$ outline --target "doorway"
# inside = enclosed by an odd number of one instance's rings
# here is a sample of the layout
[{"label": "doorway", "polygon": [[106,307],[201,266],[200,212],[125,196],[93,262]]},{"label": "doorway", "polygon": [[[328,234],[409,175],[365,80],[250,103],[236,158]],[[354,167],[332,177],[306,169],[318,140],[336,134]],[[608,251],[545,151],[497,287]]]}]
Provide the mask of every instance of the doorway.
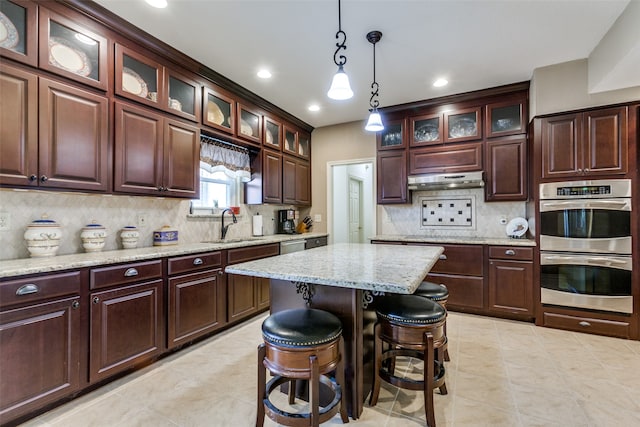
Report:
[{"label": "doorway", "polygon": [[329,233],[329,242],[334,243],[367,243],[376,233],[375,226],[376,222],[375,217],[376,208],[375,204],[374,159],[361,159],[349,161],[328,162],[327,203],[327,229]]}]

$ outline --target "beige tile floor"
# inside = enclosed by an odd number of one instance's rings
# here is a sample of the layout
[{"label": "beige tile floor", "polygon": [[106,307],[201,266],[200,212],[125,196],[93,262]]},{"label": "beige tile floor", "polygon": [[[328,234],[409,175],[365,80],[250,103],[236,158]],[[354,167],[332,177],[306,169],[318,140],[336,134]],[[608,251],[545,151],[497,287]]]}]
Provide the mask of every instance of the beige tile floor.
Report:
[{"label": "beige tile floor", "polygon": [[[627,427],[640,426],[640,342],[540,328],[530,324],[450,312],[448,321],[449,349],[452,361],[446,364],[449,395],[435,395],[436,420],[439,426],[559,426]],[[260,326],[266,315],[262,315],[229,331],[206,340],[27,422],[27,426],[83,427],[94,426],[250,426],[255,424],[256,376],[256,347],[260,340]],[[423,393],[401,390],[385,385],[376,408],[366,406],[362,417],[350,425],[378,427],[413,426],[424,425]],[[407,375],[419,375],[422,368],[420,362],[408,360],[397,368],[405,369]],[[341,425],[340,418],[336,416],[328,425]],[[267,419],[266,426],[276,425]]]}]

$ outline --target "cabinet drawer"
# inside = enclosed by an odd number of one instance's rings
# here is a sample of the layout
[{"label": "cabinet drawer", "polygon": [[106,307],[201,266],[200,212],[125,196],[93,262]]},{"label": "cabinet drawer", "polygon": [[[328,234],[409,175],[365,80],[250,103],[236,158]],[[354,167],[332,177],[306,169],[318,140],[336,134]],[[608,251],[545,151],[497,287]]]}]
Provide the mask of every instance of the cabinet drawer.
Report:
[{"label": "cabinet drawer", "polygon": [[457,274],[469,276],[483,276],[483,249],[482,245],[440,245],[444,247],[444,252],[431,270],[433,272],[440,273]]},{"label": "cabinet drawer", "polygon": [[14,305],[32,302],[38,300],[43,300],[66,295],[77,294],[80,292],[80,288],[81,280],[79,271],[56,274],[51,274],[30,278],[25,278],[8,281],[0,284],[0,307],[4,307]]},{"label": "cabinet drawer", "polygon": [[227,259],[228,265],[264,258],[272,256],[279,255],[280,246],[277,244],[272,244],[249,247],[230,249],[227,252]]},{"label": "cabinet drawer", "polygon": [[459,276],[439,274],[428,274],[426,280],[439,284],[445,285],[449,291],[449,295],[447,303],[447,307],[484,309],[484,279],[480,277]]},{"label": "cabinet drawer", "polygon": [[313,238],[307,239],[305,245],[305,249],[309,249],[322,246],[326,246],[328,242],[327,241],[327,237],[319,237],[317,238]]},{"label": "cabinet drawer", "polygon": [[525,260],[533,260],[533,248],[529,247],[500,246],[499,246],[489,246],[489,259],[502,259]]},{"label": "cabinet drawer", "polygon": [[134,282],[139,282],[162,277],[162,260],[154,260],[152,261],[126,264],[92,269],[90,273],[90,289],[95,289]]},{"label": "cabinet drawer", "polygon": [[597,334],[630,339],[630,323],[623,321],[618,321],[585,317],[575,316],[545,312],[543,316],[543,326],[567,330]]},{"label": "cabinet drawer", "polygon": [[201,270],[216,267],[220,267],[222,263],[222,254],[221,250],[216,252],[192,255],[172,258],[168,259],[168,274],[170,275]]}]

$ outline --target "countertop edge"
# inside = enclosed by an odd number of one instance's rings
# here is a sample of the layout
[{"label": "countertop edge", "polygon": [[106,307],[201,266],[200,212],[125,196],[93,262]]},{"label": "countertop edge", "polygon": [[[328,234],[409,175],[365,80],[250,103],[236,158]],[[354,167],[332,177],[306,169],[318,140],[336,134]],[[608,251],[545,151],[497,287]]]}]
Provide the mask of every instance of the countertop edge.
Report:
[{"label": "countertop edge", "polygon": [[534,239],[519,239],[504,237],[506,238],[482,237],[463,237],[459,236],[453,237],[441,237],[410,235],[377,235],[369,238],[370,241],[400,242],[405,243],[418,243],[441,244],[467,244],[486,245],[514,246],[535,247],[536,243]]}]

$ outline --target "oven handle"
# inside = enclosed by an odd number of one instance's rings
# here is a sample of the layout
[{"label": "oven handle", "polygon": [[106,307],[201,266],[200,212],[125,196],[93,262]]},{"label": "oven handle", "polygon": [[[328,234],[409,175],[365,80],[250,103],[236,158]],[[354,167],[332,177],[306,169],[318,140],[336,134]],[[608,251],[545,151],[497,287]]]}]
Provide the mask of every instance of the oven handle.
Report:
[{"label": "oven handle", "polygon": [[618,200],[600,200],[582,199],[584,200],[556,201],[540,201],[540,211],[543,212],[552,210],[567,209],[589,209],[594,208],[627,211],[631,211],[630,199]]},{"label": "oven handle", "polygon": [[625,270],[631,271],[631,260],[629,260],[611,257],[593,256],[587,256],[583,255],[579,256],[563,255],[553,255],[541,254],[541,264],[546,265],[553,264],[558,261],[568,264],[583,265],[593,265],[605,267],[620,266]]}]

